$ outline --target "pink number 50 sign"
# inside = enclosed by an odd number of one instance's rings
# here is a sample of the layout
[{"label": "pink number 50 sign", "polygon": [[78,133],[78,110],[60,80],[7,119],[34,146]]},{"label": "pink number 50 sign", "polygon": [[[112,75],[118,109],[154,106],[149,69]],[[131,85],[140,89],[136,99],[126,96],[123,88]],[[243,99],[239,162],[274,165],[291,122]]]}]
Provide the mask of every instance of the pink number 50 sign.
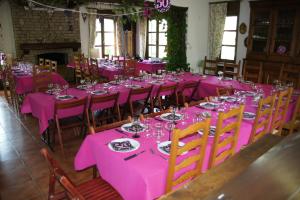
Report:
[{"label": "pink number 50 sign", "polygon": [[171,5],[170,0],[155,0],[155,7],[158,11],[163,12],[164,12],[168,11]]}]

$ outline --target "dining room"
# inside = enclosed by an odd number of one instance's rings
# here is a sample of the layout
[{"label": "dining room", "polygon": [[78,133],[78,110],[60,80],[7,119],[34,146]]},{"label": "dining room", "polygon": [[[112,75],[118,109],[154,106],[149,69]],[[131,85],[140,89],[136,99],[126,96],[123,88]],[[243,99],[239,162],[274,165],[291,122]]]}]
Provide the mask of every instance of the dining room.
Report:
[{"label": "dining room", "polygon": [[286,199],[293,200],[300,199],[300,178],[299,161],[300,152],[300,4],[299,0],[148,0],[0,0],[0,200],[74,199],[115,200],[119,199],[138,200],[247,199]]}]

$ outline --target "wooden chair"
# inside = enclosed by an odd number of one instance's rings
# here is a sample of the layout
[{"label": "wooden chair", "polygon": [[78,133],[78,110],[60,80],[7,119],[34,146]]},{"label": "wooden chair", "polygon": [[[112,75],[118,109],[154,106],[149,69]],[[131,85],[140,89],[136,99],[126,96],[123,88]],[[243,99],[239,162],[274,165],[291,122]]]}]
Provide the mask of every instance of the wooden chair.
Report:
[{"label": "wooden chair", "polygon": [[91,80],[91,71],[90,66],[88,60],[88,58],[83,58],[81,63],[82,67],[82,70],[83,78],[87,80]]},{"label": "wooden chair", "polygon": [[125,57],[119,57],[119,59],[120,60],[116,61],[116,64],[120,66],[121,68],[122,66],[124,70],[125,66],[125,61],[126,63]]},{"label": "wooden chair", "polygon": [[50,68],[51,64],[51,60],[49,59],[45,59],[45,64],[43,65]]},{"label": "wooden chair", "polygon": [[50,72],[41,72],[37,74],[34,74],[33,77],[33,81],[34,91],[37,92],[45,92],[48,88],[48,84],[52,83],[52,73]]},{"label": "wooden chair", "polygon": [[135,111],[138,110],[133,108],[140,108],[142,114],[145,110],[147,107],[149,113],[153,112],[153,104],[151,96],[151,94],[153,86],[149,86],[151,87],[140,88],[134,89],[130,89],[130,90],[127,101],[127,105],[129,108],[129,109],[131,116],[136,116]]},{"label": "wooden chair", "polygon": [[99,133],[106,130],[114,129],[120,127],[125,124],[133,122],[132,121],[132,119],[129,115],[128,118],[125,120],[112,123],[103,125],[99,127],[96,127],[90,126],[89,131],[90,134],[94,134]]},{"label": "wooden chair", "polygon": [[300,95],[297,99],[296,107],[292,116],[292,118],[289,122],[285,123],[284,122],[283,129],[284,129],[288,130],[289,134],[293,133],[295,129],[299,131],[300,129]]},{"label": "wooden chair", "polygon": [[273,96],[269,96],[263,99],[260,99],[256,113],[256,115],[252,128],[251,133],[248,144],[250,144],[256,141],[260,138],[264,136],[265,134],[270,133],[270,124],[272,116],[274,106],[276,97],[274,94]]},{"label": "wooden chair", "polygon": [[183,105],[187,102],[188,103],[192,101],[193,100],[194,100],[195,95],[197,92],[200,82],[201,81],[194,81],[190,82],[186,82],[183,86],[182,89],[179,93],[179,97],[181,100],[181,105]]},{"label": "wooden chair", "polygon": [[57,61],[51,61],[51,71],[53,72],[57,72]]},{"label": "wooden chair", "polygon": [[116,56],[112,55],[112,60],[114,61],[118,61],[119,60],[119,56]]},{"label": "wooden chair", "polygon": [[154,100],[154,106],[158,106],[159,109],[162,110],[166,109],[170,107],[170,105],[173,105],[178,106],[178,99],[177,90],[178,84],[176,83],[177,84],[167,85],[160,85],[160,86]]},{"label": "wooden chair", "polygon": [[284,83],[289,83],[289,82],[293,83],[294,88],[299,88],[300,90],[300,73],[299,66],[289,66],[285,65],[285,66],[281,68],[279,80]]},{"label": "wooden chair", "polygon": [[89,63],[90,74],[91,80],[96,81],[100,81],[100,73],[98,65],[98,63],[97,59],[91,58],[90,59],[90,65]]},{"label": "wooden chair", "polygon": [[241,61],[240,60],[237,64],[235,63],[231,63],[225,62],[224,65],[223,69],[224,77],[228,77],[236,79],[240,76],[240,65]]},{"label": "wooden chair", "polygon": [[43,58],[39,58],[39,66],[44,66],[45,64],[45,59]]},{"label": "wooden chair", "polygon": [[[61,150],[64,156],[65,156],[63,141],[62,136],[62,132],[63,130],[77,127],[81,127],[81,132],[85,131],[84,130],[85,124],[85,115],[86,111],[87,97],[85,97],[86,98],[72,100],[64,101],[57,101],[55,102],[54,115],[54,122],[55,126],[59,139]],[[55,141],[55,136],[54,139]]]},{"label": "wooden chair", "polygon": [[78,84],[83,77],[83,75],[81,65],[81,57],[74,55],[75,72],[75,82]]},{"label": "wooden chair", "polygon": [[90,122],[92,122],[92,125],[96,130],[98,126],[99,128],[99,124],[103,124],[104,121],[108,122],[108,120],[115,121],[113,120],[120,121],[121,121],[121,116],[119,107],[118,103],[119,97],[119,93],[114,93],[112,94],[107,94],[96,96],[98,95],[92,95],[91,98],[88,110],[87,117],[88,125],[90,128]]},{"label": "wooden chair", "polygon": [[279,92],[277,97],[278,97],[275,108],[275,111],[273,115],[271,125],[271,129],[270,129],[272,134],[281,135],[282,129],[285,122],[286,124],[286,115],[289,105],[292,93],[293,93],[293,88],[292,88],[287,89],[287,90]]},{"label": "wooden chair", "polygon": [[[49,182],[48,199],[54,199],[52,200],[60,199],[89,200],[87,199],[100,200],[121,200],[122,198],[116,190],[109,184],[101,178],[96,178],[86,182],[84,182],[78,185],[75,185],[60,166],[56,160],[51,156],[44,147],[40,152],[47,162],[49,169]],[[59,183],[65,191],[60,192],[56,192],[56,188],[55,187],[56,183]]]},{"label": "wooden chair", "polygon": [[216,88],[216,92],[217,96],[228,96],[233,95],[234,91],[233,87],[232,86],[228,88],[224,87],[226,88]]},{"label": "wooden chair", "polygon": [[[225,113],[223,112],[219,112],[214,139],[214,141],[211,153],[209,164],[209,168],[213,167],[217,165],[221,162],[227,159],[235,154],[236,147],[241,123],[243,117],[244,105],[239,106],[241,107],[235,108],[234,108]],[[225,120],[229,119],[230,118],[234,118],[234,121],[233,121],[226,125],[224,124]],[[232,132],[229,134],[225,134],[230,131]],[[221,138],[226,137],[223,139]]]},{"label": "wooden chair", "polygon": [[7,102],[8,103],[10,104],[12,100],[11,97],[11,95],[9,91],[10,89],[9,85],[9,81],[8,77],[9,79],[8,69],[3,67],[1,67],[0,70],[0,75],[2,78],[2,83],[4,95]]},{"label": "wooden chair", "polygon": [[[198,176],[201,174],[202,166],[204,160],[206,145],[208,140],[208,136],[210,123],[210,118],[208,118],[203,121],[192,125],[183,130],[175,129],[172,134],[172,139],[170,155],[168,172],[166,184],[166,193],[170,192],[173,188]],[[179,141],[187,137],[193,137],[192,141],[186,142],[184,146],[179,146]],[[182,161],[178,162],[178,158],[185,152],[189,152],[190,151],[194,152],[189,156],[184,158]],[[198,133],[200,129],[204,134],[200,137]],[[183,173],[181,170],[187,168],[189,169]]]},{"label": "wooden chair", "polygon": [[251,81],[255,83],[262,83],[263,67],[262,61],[254,64],[249,62],[245,60],[244,62],[243,71],[243,79],[247,81]]},{"label": "wooden chair", "polygon": [[217,71],[217,67],[218,61],[216,60],[211,60],[207,59],[207,58],[205,55],[203,70],[203,74],[216,75]]},{"label": "wooden chair", "polygon": [[129,77],[133,76],[132,77],[136,75],[136,69],[137,61],[133,59],[129,60],[126,60],[125,62],[124,71],[124,75],[125,77]]},{"label": "wooden chair", "polygon": [[106,60],[109,60],[109,55],[107,54],[105,54],[103,58]]},{"label": "wooden chair", "polygon": [[162,115],[162,114],[170,112],[170,109],[165,109],[167,110],[163,110],[159,112],[157,112],[153,113],[155,112],[147,114],[146,115],[140,114],[140,120],[143,121],[147,118],[154,118],[154,117]]},{"label": "wooden chair", "polygon": [[189,103],[184,103],[184,107],[186,108],[196,106],[200,104],[200,103],[207,102],[209,101],[207,97],[206,96],[203,100],[193,101]]}]

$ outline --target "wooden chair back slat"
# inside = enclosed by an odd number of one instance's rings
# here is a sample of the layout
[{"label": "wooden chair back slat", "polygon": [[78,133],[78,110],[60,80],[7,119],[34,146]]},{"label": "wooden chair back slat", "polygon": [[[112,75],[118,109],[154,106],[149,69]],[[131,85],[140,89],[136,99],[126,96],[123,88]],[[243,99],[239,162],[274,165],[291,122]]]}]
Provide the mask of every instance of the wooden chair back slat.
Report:
[{"label": "wooden chair back slat", "polygon": [[[195,95],[198,89],[200,82],[201,81],[194,81],[192,82],[188,82],[183,85],[182,89],[180,95],[181,93],[181,98],[182,104],[186,103],[187,99],[188,99],[189,103],[193,98],[194,96],[195,98]],[[189,92],[191,92],[190,95],[186,95],[188,94],[185,94]]]},{"label": "wooden chair back slat", "polygon": [[[192,125],[183,130],[176,129],[173,131],[172,138],[171,148],[169,162],[169,167],[168,171],[166,189],[166,193],[170,192],[174,187],[184,182],[194,178],[201,174],[201,170],[205,152],[208,136],[210,122],[210,118],[208,118],[203,121]],[[194,154],[184,159],[180,162],[178,162],[178,158],[182,155],[180,154],[187,150],[193,150]],[[183,147],[178,146],[181,139],[188,137],[197,137],[190,141],[191,142],[186,142]],[[193,165],[195,165],[194,169],[190,169],[186,172],[182,174],[180,170],[187,167]],[[198,132],[200,129],[203,133],[203,136],[199,136]],[[180,171],[180,175],[176,174]]]},{"label": "wooden chair back slat", "polygon": [[138,101],[144,105],[142,109],[142,111],[144,110],[147,105],[150,99],[150,108],[152,113],[153,107],[152,99],[151,101],[150,98],[153,86],[151,85],[150,87],[140,88],[134,89],[132,88],[129,93],[129,95],[127,101],[127,102],[129,106],[131,116],[135,115],[134,114],[134,108],[133,103],[134,101]]},{"label": "wooden chair back slat", "polygon": [[224,65],[223,69],[224,77],[230,77],[235,79],[239,79],[238,78],[240,74],[240,65],[241,61],[237,62],[239,63],[231,63],[225,62]]},{"label": "wooden chair back slat", "polygon": [[218,88],[217,86],[216,91],[217,96],[220,96],[218,97],[223,96],[228,96],[233,94],[234,92],[234,90],[232,86],[228,88],[226,87]]},{"label": "wooden chair back slat", "polygon": [[[215,135],[214,139],[214,143],[212,148],[211,155],[209,163],[209,168],[213,167],[218,164],[219,164],[219,162],[230,157],[234,155],[240,129],[241,122],[243,117],[244,105],[239,106],[241,107],[231,109],[231,110],[225,113],[220,111],[217,123]],[[225,143],[222,143],[221,137],[225,136],[225,133],[229,131],[233,132],[231,133],[226,135],[226,138],[231,138],[233,139],[228,139],[223,142]],[[228,125],[224,125],[225,120],[230,119],[230,117],[233,121]],[[227,147],[224,151],[224,146],[227,142],[229,147]]]},{"label": "wooden chair back slat", "polygon": [[284,83],[288,83],[289,82],[293,83],[293,87],[296,88],[300,89],[300,73],[299,66],[285,65],[281,68],[279,80]]},{"label": "wooden chair back slat", "polygon": [[48,88],[48,84],[52,83],[52,73],[50,72],[41,72],[37,74],[33,74],[33,79],[34,91],[37,92],[45,92]]},{"label": "wooden chair back slat", "polygon": [[215,75],[217,72],[217,66],[218,62],[216,58],[216,60],[211,60],[207,59],[207,58],[205,55],[203,70],[203,74]]},{"label": "wooden chair back slat", "polygon": [[274,134],[282,135],[281,134],[283,126],[286,121],[286,115],[289,105],[291,97],[293,92],[293,88],[287,88],[289,89],[279,92],[277,97],[278,97],[277,101],[275,105],[275,111],[272,118],[271,127],[271,132]]},{"label": "wooden chair back slat", "polygon": [[132,119],[129,115],[128,119],[121,121],[116,122],[109,124],[104,125],[99,127],[96,127],[90,126],[90,134],[93,134],[107,130],[108,130],[112,129],[117,128],[123,125],[131,122],[132,120]]},{"label": "wooden chair back slat", "polygon": [[270,123],[272,116],[276,96],[274,94],[273,96],[269,96],[263,99],[260,99],[256,113],[256,116],[252,127],[251,134],[249,140],[249,144],[253,143],[266,134],[270,132]]},{"label": "wooden chair back slat", "polygon": [[[157,92],[155,99],[156,102],[158,102],[159,109],[163,110],[163,103],[161,97],[164,96],[168,96],[169,98],[174,97],[175,102],[174,102],[177,107],[178,105],[178,97],[177,90],[178,84],[176,83],[177,84],[167,85],[160,85],[160,86]],[[171,105],[167,105],[168,108]]]},{"label": "wooden chair back slat", "polygon": [[247,81],[251,81],[255,83],[262,83],[263,67],[263,66],[262,62],[257,62],[259,63],[252,64],[245,60],[244,62],[243,73],[243,79]]}]

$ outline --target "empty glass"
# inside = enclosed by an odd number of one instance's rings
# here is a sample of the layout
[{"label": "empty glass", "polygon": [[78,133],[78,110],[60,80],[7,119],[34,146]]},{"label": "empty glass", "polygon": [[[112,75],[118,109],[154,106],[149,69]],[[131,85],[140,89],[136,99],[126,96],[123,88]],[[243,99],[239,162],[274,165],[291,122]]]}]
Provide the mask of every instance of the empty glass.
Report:
[{"label": "empty glass", "polygon": [[156,123],[155,126],[155,131],[156,129],[155,134],[156,138],[156,142],[159,143],[161,142],[161,139],[163,135],[162,130],[162,123]]}]

